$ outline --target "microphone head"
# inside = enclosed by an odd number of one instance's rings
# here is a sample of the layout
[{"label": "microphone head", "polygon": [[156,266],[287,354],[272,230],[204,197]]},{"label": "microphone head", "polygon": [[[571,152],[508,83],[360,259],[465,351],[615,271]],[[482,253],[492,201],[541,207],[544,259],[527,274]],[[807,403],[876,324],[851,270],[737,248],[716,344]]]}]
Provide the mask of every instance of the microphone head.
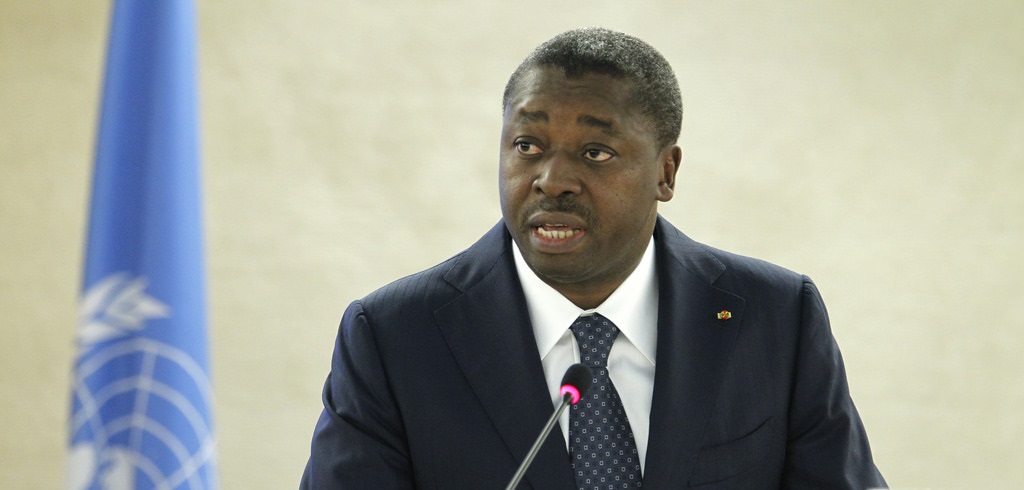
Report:
[{"label": "microphone head", "polygon": [[590,388],[593,382],[593,376],[591,371],[587,366],[578,363],[569,367],[563,377],[561,382],[560,395],[563,397],[569,393],[571,405],[577,403]]}]

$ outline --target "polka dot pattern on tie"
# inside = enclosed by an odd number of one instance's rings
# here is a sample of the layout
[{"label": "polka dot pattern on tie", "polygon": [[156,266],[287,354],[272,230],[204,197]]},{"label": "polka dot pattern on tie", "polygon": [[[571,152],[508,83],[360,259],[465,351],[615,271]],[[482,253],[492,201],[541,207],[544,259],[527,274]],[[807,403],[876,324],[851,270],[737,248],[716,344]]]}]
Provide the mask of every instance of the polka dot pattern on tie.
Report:
[{"label": "polka dot pattern on tie", "polygon": [[641,471],[638,452],[631,429],[617,392],[608,375],[607,364],[609,352],[619,331],[613,323],[599,314],[579,317],[571,327],[580,349],[583,364],[591,368],[594,378],[589,394],[570,408],[570,453],[578,488],[582,490],[611,489],[641,489]]}]

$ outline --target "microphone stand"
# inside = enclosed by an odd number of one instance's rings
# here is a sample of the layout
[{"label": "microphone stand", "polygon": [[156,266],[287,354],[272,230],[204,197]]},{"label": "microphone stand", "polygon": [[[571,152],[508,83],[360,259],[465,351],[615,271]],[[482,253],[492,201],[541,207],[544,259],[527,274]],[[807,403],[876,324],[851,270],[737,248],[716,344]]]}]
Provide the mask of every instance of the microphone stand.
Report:
[{"label": "microphone stand", "polygon": [[562,396],[562,400],[559,406],[552,415],[529,451],[508,485],[504,490],[514,490],[521,480],[535,457],[539,451],[543,443],[556,424],[561,414],[572,402],[573,395],[568,392],[564,392]]}]

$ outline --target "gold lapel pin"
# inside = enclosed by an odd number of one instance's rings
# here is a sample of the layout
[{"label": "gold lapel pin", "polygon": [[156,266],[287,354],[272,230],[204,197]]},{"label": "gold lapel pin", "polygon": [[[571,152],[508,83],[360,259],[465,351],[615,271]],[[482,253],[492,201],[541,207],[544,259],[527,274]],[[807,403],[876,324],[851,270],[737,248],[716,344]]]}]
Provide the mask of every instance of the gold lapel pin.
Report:
[{"label": "gold lapel pin", "polygon": [[720,320],[728,320],[732,318],[732,314],[730,311],[726,310],[721,310],[723,311],[717,313],[717,319]]}]

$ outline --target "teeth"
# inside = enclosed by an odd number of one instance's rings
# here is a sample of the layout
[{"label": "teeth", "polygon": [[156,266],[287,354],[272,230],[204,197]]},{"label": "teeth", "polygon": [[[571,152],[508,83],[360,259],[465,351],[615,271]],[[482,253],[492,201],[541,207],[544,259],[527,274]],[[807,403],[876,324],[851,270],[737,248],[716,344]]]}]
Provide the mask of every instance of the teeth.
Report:
[{"label": "teeth", "polygon": [[571,229],[565,230],[548,230],[543,227],[537,227],[537,233],[546,238],[553,239],[565,239],[571,237],[575,234],[575,230]]}]

